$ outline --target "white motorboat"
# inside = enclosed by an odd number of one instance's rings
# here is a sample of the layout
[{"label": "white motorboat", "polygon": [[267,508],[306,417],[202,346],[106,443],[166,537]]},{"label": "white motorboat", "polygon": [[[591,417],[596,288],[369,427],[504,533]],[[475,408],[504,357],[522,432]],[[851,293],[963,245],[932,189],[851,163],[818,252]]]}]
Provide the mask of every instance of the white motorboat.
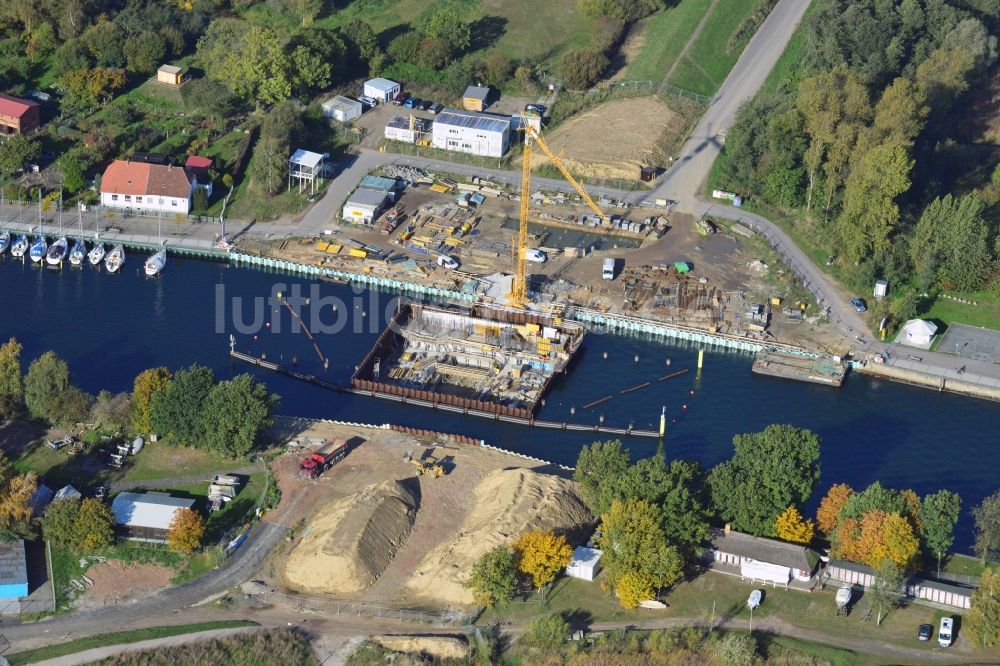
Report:
[{"label": "white motorboat", "polygon": [[9,231],[5,231],[2,233],[0,233],[0,255],[6,252],[6,251],[10,245],[11,237]]},{"label": "white motorboat", "polygon": [[46,256],[48,248],[48,240],[43,236],[39,236],[30,247],[29,256],[33,263],[40,263]]},{"label": "white motorboat", "polygon": [[761,604],[762,598],[762,594],[761,590],[754,589],[750,594],[748,598],[747,605],[751,610],[755,609]]},{"label": "white motorboat", "polygon": [[19,258],[23,257],[29,249],[29,243],[27,238],[24,234],[20,234],[13,242],[11,246],[11,250],[12,256]]},{"label": "white motorboat", "polygon": [[145,272],[147,276],[157,276],[163,269],[166,262],[166,249],[162,249],[147,259],[145,263]]},{"label": "white motorboat", "polygon": [[116,273],[125,262],[125,254],[123,245],[117,244],[105,258],[105,268],[111,273]]},{"label": "white motorboat", "polygon": [[49,248],[46,255],[46,263],[51,266],[56,266],[61,264],[66,259],[68,252],[68,239],[64,236],[56,240]]},{"label": "white motorboat", "polygon": [[69,254],[69,260],[72,266],[80,266],[86,257],[87,253],[85,241],[81,237],[74,240],[73,246]]},{"label": "white motorboat", "polygon": [[106,252],[104,244],[100,242],[96,242],[94,246],[88,254],[88,260],[91,265],[95,266],[99,266],[104,259]]},{"label": "white motorboat", "polygon": [[838,608],[843,609],[849,604],[852,596],[852,591],[850,587],[843,587],[836,591],[835,600]]}]

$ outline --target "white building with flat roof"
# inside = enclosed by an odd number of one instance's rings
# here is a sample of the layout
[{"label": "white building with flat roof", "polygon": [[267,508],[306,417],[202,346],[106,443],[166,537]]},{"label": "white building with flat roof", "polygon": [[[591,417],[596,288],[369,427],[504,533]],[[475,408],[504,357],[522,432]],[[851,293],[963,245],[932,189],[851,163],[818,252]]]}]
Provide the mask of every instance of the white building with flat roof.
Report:
[{"label": "white building with flat roof", "polygon": [[366,81],[363,85],[363,95],[374,98],[381,103],[392,100],[402,89],[400,84],[384,78],[379,77]]},{"label": "white building with flat roof", "polygon": [[363,109],[361,102],[341,95],[337,95],[323,103],[322,107],[325,117],[342,122],[346,122],[362,115]]},{"label": "white building with flat roof", "polygon": [[502,157],[510,148],[511,117],[446,108],[435,117],[432,129],[432,146],[441,149],[487,157]]},{"label": "white building with flat roof", "polygon": [[342,217],[345,222],[362,225],[370,225],[378,216],[389,198],[388,192],[370,189],[358,188],[346,201],[342,211]]}]

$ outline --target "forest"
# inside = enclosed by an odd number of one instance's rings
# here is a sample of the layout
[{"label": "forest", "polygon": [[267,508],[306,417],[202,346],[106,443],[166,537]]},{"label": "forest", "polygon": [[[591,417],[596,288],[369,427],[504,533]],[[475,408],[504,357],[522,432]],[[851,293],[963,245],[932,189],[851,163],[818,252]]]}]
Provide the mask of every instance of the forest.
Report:
[{"label": "forest", "polygon": [[997,77],[997,39],[1000,2],[993,0],[815,0],[783,59],[791,62],[740,110],[713,178],[718,185],[748,194],[754,206],[776,219],[784,219],[794,238],[848,287],[869,296],[876,278],[890,282],[890,299],[875,306],[875,322],[888,315],[897,325],[925,310],[937,293],[986,291],[1000,296],[998,217],[1000,213],[1000,148],[976,128],[997,111],[977,102]]}]

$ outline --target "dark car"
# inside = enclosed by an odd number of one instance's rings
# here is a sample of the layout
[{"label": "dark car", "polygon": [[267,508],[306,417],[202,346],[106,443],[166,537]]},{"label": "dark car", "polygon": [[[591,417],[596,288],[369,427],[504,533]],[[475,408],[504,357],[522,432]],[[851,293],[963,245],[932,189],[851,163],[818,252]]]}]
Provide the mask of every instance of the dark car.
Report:
[{"label": "dark car", "polygon": [[393,104],[398,106],[403,104],[406,100],[410,98],[410,93],[403,91],[396,95],[393,99]]},{"label": "dark car", "polygon": [[433,102],[426,100],[420,100],[419,104],[414,106],[420,110],[428,110],[432,106]]},{"label": "dark car", "polygon": [[423,102],[420,99],[412,97],[408,97],[403,104],[404,107],[412,109],[415,108],[419,108],[418,105]]},{"label": "dark car", "polygon": [[430,106],[429,111],[433,114],[437,114],[441,112],[444,108],[442,104],[438,103],[435,103]]},{"label": "dark car", "polygon": [[535,113],[543,117],[547,111],[546,106],[540,104],[534,103],[525,104],[524,111],[529,112]]},{"label": "dark car", "polygon": [[918,639],[921,641],[929,641],[933,633],[933,629],[932,625],[928,624],[923,624],[919,626],[918,635]]},{"label": "dark car", "polygon": [[855,297],[850,300],[850,304],[853,309],[860,313],[866,312],[867,308],[866,304],[861,298]]}]

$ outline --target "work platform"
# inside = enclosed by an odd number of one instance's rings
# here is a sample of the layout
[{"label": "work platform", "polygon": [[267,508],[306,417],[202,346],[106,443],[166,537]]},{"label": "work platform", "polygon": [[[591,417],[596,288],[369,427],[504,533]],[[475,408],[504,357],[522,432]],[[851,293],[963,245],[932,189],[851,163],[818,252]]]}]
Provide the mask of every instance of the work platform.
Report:
[{"label": "work platform", "polygon": [[837,387],[841,387],[847,372],[848,364],[838,357],[812,358],[783,353],[771,350],[761,350],[757,355],[752,365],[753,373]]}]

